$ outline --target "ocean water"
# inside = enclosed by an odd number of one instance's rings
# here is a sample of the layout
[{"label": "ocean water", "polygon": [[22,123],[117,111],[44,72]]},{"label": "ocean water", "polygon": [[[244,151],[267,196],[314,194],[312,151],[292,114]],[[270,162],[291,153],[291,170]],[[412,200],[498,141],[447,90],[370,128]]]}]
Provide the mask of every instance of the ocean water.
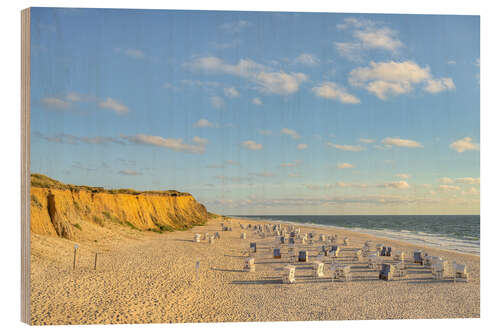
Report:
[{"label": "ocean water", "polygon": [[480,255],[480,215],[371,215],[355,216],[349,215],[335,216],[314,215],[310,216],[302,215],[273,215],[271,216],[238,216],[244,218],[271,220],[281,223],[308,224],[312,225],[343,228],[382,237],[456,251]]}]

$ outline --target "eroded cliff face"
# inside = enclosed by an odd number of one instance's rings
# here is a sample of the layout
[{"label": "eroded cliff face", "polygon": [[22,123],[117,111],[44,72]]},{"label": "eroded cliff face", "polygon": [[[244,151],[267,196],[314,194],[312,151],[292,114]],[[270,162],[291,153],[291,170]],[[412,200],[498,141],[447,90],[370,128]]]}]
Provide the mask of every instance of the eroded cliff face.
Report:
[{"label": "eroded cliff face", "polygon": [[[175,191],[155,192],[138,192],[131,190],[108,190],[75,186],[58,183],[54,186],[40,183],[33,180],[32,175],[31,200],[31,232],[39,234],[57,236],[72,239],[76,231],[75,228],[81,229],[80,222],[85,221],[90,222],[102,227],[114,224],[133,229],[155,231],[159,232],[186,229],[196,225],[204,224],[207,220],[208,216],[206,208],[195,200],[192,195]],[[39,177],[43,175],[35,175]]]}]

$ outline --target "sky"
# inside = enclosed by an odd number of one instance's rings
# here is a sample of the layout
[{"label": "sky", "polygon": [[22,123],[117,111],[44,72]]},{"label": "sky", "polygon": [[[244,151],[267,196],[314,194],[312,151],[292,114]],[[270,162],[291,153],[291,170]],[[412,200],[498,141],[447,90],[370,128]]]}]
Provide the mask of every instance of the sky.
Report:
[{"label": "sky", "polygon": [[77,9],[33,8],[31,14],[31,171],[45,174],[66,183],[143,190],[177,190],[191,193],[212,212],[231,215],[448,214],[479,214],[480,156],[479,16],[469,16],[254,12]]}]

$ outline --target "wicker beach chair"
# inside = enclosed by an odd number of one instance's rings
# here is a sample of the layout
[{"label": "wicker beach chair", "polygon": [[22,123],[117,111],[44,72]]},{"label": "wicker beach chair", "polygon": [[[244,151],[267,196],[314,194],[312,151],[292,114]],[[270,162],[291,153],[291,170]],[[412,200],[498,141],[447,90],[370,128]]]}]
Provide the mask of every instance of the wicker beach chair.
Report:
[{"label": "wicker beach chair", "polygon": [[464,282],[468,282],[469,277],[469,273],[465,264],[458,264],[454,262],[455,276],[455,280],[458,281]]},{"label": "wicker beach chair", "polygon": [[299,251],[298,260],[300,262],[307,262],[308,260],[308,251],[306,250],[302,250],[304,251]]},{"label": "wicker beach chair", "polygon": [[241,239],[246,240],[247,237],[245,232],[242,232],[240,236]]},{"label": "wicker beach chair", "polygon": [[281,259],[281,252],[280,248],[274,248],[273,251],[273,258],[276,259]]},{"label": "wicker beach chair", "polygon": [[282,279],[282,283],[289,284],[295,283],[296,282],[295,277],[295,266],[291,265],[286,265],[283,270],[284,272]]},{"label": "wicker beach chair", "polygon": [[255,272],[255,258],[250,257],[245,260],[245,263],[244,270],[250,272]]},{"label": "wicker beach chair", "polygon": [[256,253],[257,251],[257,244],[255,242],[251,242],[250,245],[250,252]]},{"label": "wicker beach chair", "polygon": [[384,263],[379,273],[379,279],[389,281],[393,279],[394,271],[395,271],[394,266],[390,264]]},{"label": "wicker beach chair", "polygon": [[341,280],[342,279],[346,282],[352,280],[352,276],[350,268],[350,266],[346,265],[342,265],[334,263],[331,268],[332,272],[332,280],[336,280],[337,279]]},{"label": "wicker beach chair", "polygon": [[194,237],[194,242],[199,243],[200,243],[201,237],[201,235],[199,234],[195,234]]},{"label": "wicker beach chair", "polygon": [[324,275],[324,263],[320,261],[314,261],[313,264],[314,272],[314,276],[318,278],[325,276]]},{"label": "wicker beach chair", "polygon": [[423,265],[423,261],[422,252],[418,250],[413,253],[413,259],[414,263],[417,263]]}]

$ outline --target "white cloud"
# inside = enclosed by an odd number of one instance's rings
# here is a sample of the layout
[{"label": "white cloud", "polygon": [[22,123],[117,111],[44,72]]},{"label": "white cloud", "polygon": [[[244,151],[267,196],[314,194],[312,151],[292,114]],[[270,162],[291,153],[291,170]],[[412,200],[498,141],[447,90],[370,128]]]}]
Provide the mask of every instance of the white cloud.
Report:
[{"label": "white cloud", "polygon": [[223,99],[221,97],[217,96],[212,96],[210,100],[212,105],[214,108],[219,109],[223,108],[225,104]]},{"label": "white cloud", "polygon": [[446,90],[453,90],[455,87],[452,78],[433,78],[429,67],[421,67],[417,64],[411,61],[399,62],[389,61],[391,62],[381,62],[377,63],[372,61],[368,67],[359,67],[352,70],[349,74],[348,82],[353,86],[364,89],[382,100],[386,100],[388,97],[411,93],[415,85],[425,84],[424,90],[431,93],[437,93]]},{"label": "white cloud", "polygon": [[459,178],[455,179],[456,184],[457,183],[470,184],[475,184],[479,185],[480,183],[480,178],[466,177],[464,178]]},{"label": "white cloud", "polygon": [[235,98],[239,96],[240,95],[237,89],[233,87],[228,87],[230,88],[224,88],[224,93],[227,97],[231,98]]},{"label": "white cloud", "polygon": [[62,99],[53,97],[42,98],[42,103],[47,107],[52,109],[61,110],[69,109],[71,107],[71,103]]},{"label": "white cloud", "polygon": [[211,122],[206,119],[199,119],[193,126],[193,127],[198,128],[214,127],[216,126],[215,124]]},{"label": "white cloud", "polygon": [[252,99],[252,103],[256,105],[261,105],[263,104],[260,98],[256,97]]},{"label": "white cloud", "polygon": [[261,145],[263,144],[259,144],[254,141],[250,140],[246,141],[245,141],[240,144],[243,147],[252,150],[261,150],[263,146]]},{"label": "white cloud", "polygon": [[138,134],[133,136],[122,136],[122,138],[132,143],[146,145],[150,145],[167,148],[176,151],[191,153],[204,153],[207,140],[198,137],[194,137],[193,140],[194,144],[189,144],[184,142],[183,139],[168,138],[164,138],[160,136],[154,136],[143,134]]},{"label": "white cloud", "polygon": [[454,150],[460,153],[471,150],[478,150],[480,149],[480,145],[472,142],[472,138],[468,137],[464,137],[464,138],[458,140],[452,143],[449,147]]},{"label": "white cloud", "polygon": [[450,184],[454,182],[454,180],[448,177],[443,177],[439,179],[440,183],[445,184]]},{"label": "white cloud", "polygon": [[372,139],[360,138],[359,140],[360,142],[368,144],[373,143],[376,141]]},{"label": "white cloud", "polygon": [[302,162],[301,160],[297,160],[293,162],[283,163],[279,166],[286,168],[289,167],[295,167],[299,166]]},{"label": "white cloud", "polygon": [[128,113],[129,111],[128,107],[113,99],[107,96],[106,100],[99,102],[98,105],[100,108],[107,109],[111,110],[118,114],[122,115]]},{"label": "white cloud", "polygon": [[397,147],[417,148],[423,148],[422,144],[416,141],[407,139],[403,139],[397,138],[388,137],[384,139],[383,138],[382,142],[385,146],[386,147],[399,146]]},{"label": "white cloud", "polygon": [[293,138],[294,139],[299,139],[300,137],[300,135],[294,130],[286,128],[284,128],[279,132],[282,134],[287,135]]},{"label": "white cloud", "polygon": [[249,59],[242,59],[235,65],[225,63],[222,59],[215,57],[204,57],[195,59],[190,62],[184,64],[184,67],[194,71],[200,71],[215,74],[225,74],[245,78],[256,85],[256,89],[263,93],[268,94],[289,95],[298,91],[301,83],[307,80],[307,76],[302,73],[288,73],[281,71],[274,71],[266,66],[257,63]]},{"label": "white cloud", "polygon": [[441,191],[456,191],[460,190],[460,187],[452,185],[440,185],[439,188]]},{"label": "white cloud", "polygon": [[134,170],[128,169],[124,170],[121,170],[117,173],[124,175],[131,176],[135,176],[143,174],[139,172]]},{"label": "white cloud", "polygon": [[383,184],[377,185],[377,187],[388,188],[402,189],[406,189],[410,187],[408,183],[406,181],[400,180],[402,181],[397,181],[385,183]]},{"label": "white cloud", "polygon": [[327,145],[328,147],[335,148],[340,150],[347,151],[358,152],[363,150],[366,149],[360,146],[346,145],[333,144],[335,143],[328,142]]},{"label": "white cloud", "polygon": [[249,22],[245,20],[240,20],[236,21],[230,22],[223,23],[225,24],[220,25],[220,28],[226,31],[226,32],[230,32],[235,33],[240,31],[243,29],[250,27],[252,24]]},{"label": "white cloud", "polygon": [[304,143],[301,143],[296,146],[297,150],[304,150],[308,148],[308,145]]},{"label": "white cloud", "polygon": [[473,195],[481,193],[480,192],[477,188],[473,187],[472,187],[466,190],[461,193],[466,195],[469,194]]},{"label": "white cloud", "polygon": [[133,58],[139,59],[143,59],[145,56],[144,52],[138,49],[127,49],[126,51],[125,49],[125,54]]},{"label": "white cloud", "polygon": [[454,60],[450,60],[446,63],[449,65],[456,65],[456,61]]},{"label": "white cloud", "polygon": [[397,36],[398,32],[375,21],[352,18],[346,18],[342,24],[338,24],[337,29],[342,30],[351,29],[354,40],[346,42],[335,42],[334,44],[340,55],[352,61],[361,61],[368,50],[381,50],[390,52],[395,55],[404,46]]},{"label": "white cloud", "polygon": [[352,164],[348,163],[339,163],[338,165],[337,163],[337,168],[341,169],[350,168],[354,168],[354,166]]},{"label": "white cloud", "polygon": [[66,99],[71,102],[78,102],[82,100],[82,96],[80,94],[73,92],[71,92],[66,95]]},{"label": "white cloud", "polygon": [[313,66],[318,65],[320,61],[319,60],[317,57],[311,54],[305,53],[304,53],[295,58],[293,62],[296,63],[308,66]]},{"label": "white cloud", "polygon": [[400,174],[396,174],[395,177],[398,178],[402,179],[406,179],[410,178],[410,175],[402,173]]},{"label": "white cloud", "polygon": [[328,99],[338,100],[344,104],[359,104],[360,100],[355,96],[347,92],[345,88],[333,82],[324,82],[320,85],[312,88],[313,93],[317,96]]},{"label": "white cloud", "polygon": [[455,86],[453,80],[450,78],[442,78],[438,79],[431,79],[427,81],[427,85],[424,88],[424,90],[430,93],[435,94],[439,93],[446,90],[455,90]]},{"label": "white cloud", "polygon": [[273,177],[276,176],[272,173],[268,172],[249,172],[250,177],[251,176],[262,177],[270,178],[268,177]]},{"label": "white cloud", "polygon": [[271,135],[272,133],[272,131],[270,130],[265,130],[259,129],[258,132],[259,134],[264,135]]}]

